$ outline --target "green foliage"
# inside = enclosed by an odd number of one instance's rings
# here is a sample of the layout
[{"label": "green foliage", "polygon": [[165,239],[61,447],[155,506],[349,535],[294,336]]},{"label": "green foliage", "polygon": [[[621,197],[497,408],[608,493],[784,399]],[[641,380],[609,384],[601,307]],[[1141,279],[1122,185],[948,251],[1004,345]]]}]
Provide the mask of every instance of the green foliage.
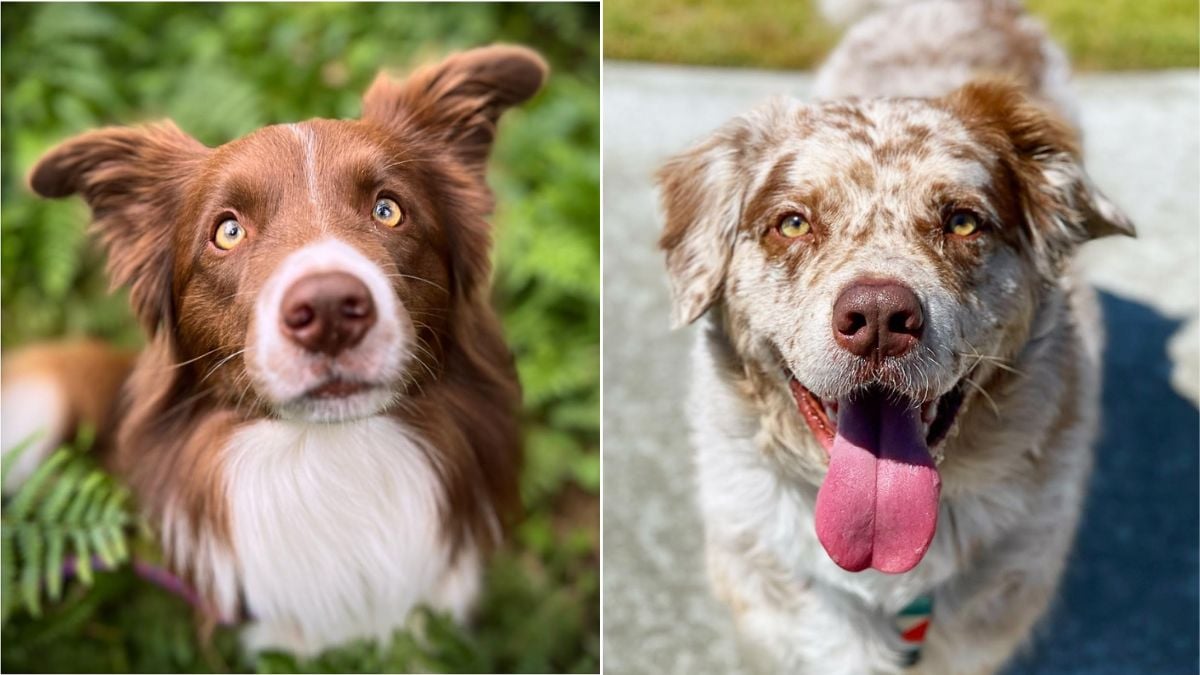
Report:
[{"label": "green foliage", "polygon": [[[745,2],[741,0],[605,0],[605,56],[618,59],[691,64],[792,69],[815,68],[838,40],[840,30],[827,24],[816,10],[815,0],[788,2]],[[1194,67],[1200,66],[1200,33],[1196,32],[1199,11],[1195,0],[1027,0],[1031,12],[1045,22],[1052,35],[1062,42],[1077,68],[1085,70],[1123,70]]]},{"label": "green foliage", "polygon": [[128,568],[96,573],[93,586],[68,585],[63,600],[48,607],[40,619],[18,614],[4,628],[3,669],[7,672],[223,672],[300,673],[341,672],[541,672],[584,673],[597,671],[598,638],[592,618],[585,618],[578,609],[594,594],[598,579],[594,575],[586,584],[564,585],[551,579],[510,552],[501,555],[491,564],[476,628],[465,631],[447,617],[423,611],[414,614],[407,627],[386,644],[362,642],[331,650],[305,661],[283,653],[267,653],[253,662],[238,650],[236,630],[220,627],[208,645],[198,641],[192,617],[182,600],[144,582]]},{"label": "green foliage", "polygon": [[[597,672],[597,662],[587,653],[598,650],[598,635],[588,636],[588,627],[575,609],[581,600],[579,587],[546,588],[546,579],[528,573],[526,566],[512,556],[502,556],[492,564],[486,586],[487,597],[478,623],[482,626],[504,625],[507,631],[480,630],[465,633],[447,617],[421,611],[412,617],[406,630],[398,633],[389,645],[378,645],[364,642],[329,651],[312,660],[298,660],[286,654],[271,653],[257,663],[258,673],[386,672],[511,672],[532,673],[549,672],[578,673]],[[581,640],[591,643],[582,654],[574,644]]]},{"label": "green foliage", "polygon": [[[19,602],[35,617],[42,615],[43,593],[50,602],[57,602],[62,596],[66,560],[75,560],[74,573],[84,585],[91,585],[93,577],[91,560],[94,554],[108,568],[117,566],[129,558],[126,529],[135,520],[130,511],[128,491],[98,468],[86,452],[91,441],[81,437],[74,448],[64,447],[50,456],[21,487],[4,510],[0,538],[3,549],[3,586],[2,615],[5,622]],[[28,446],[28,442],[5,457],[5,470]]]},{"label": "green foliage", "polygon": [[1045,22],[1052,36],[1060,41],[1071,57],[1076,68],[1083,70],[1133,70],[1167,68],[1195,68],[1200,66],[1200,32],[1196,29],[1200,18],[1200,5],[1192,0],[1157,0],[1151,3],[1140,0],[1028,0],[1028,7]]},{"label": "green foliage", "polygon": [[[86,238],[87,209],[79,200],[36,200],[24,185],[24,175],[42,153],[71,134],[106,124],[129,124],[168,116],[206,144],[222,143],[268,123],[358,115],[360,95],[380,67],[398,72],[456,49],[494,42],[526,43],[544,53],[553,68],[547,87],[536,99],[504,117],[489,178],[497,194],[495,299],[516,357],[525,395],[526,465],[521,484],[527,512],[511,543],[493,562],[478,619],[469,631],[428,613],[388,645],[354,645],[301,664],[281,654],[251,664],[238,654],[235,631],[221,628],[210,646],[198,640],[188,604],[142,581],[127,567],[93,574],[91,587],[81,578],[52,585],[48,561],[75,551],[75,537],[58,538],[51,524],[26,516],[27,544],[23,548],[10,503],[4,511],[5,601],[20,598],[24,560],[40,560],[40,575],[28,574],[39,595],[41,616],[15,610],[3,625],[2,669],[105,672],[302,671],[524,671],[595,672],[599,653],[598,515],[599,467],[599,8],[594,4],[12,4],[0,7],[0,85],[4,91],[0,137],[0,343],[7,349],[38,340],[87,334],[132,347],[142,340],[123,291],[108,294],[103,255]],[[66,514],[85,488],[75,463],[86,458],[68,453],[47,471],[47,484],[65,484]],[[113,494],[107,476],[86,495]],[[84,545],[103,555],[89,533]],[[111,530],[101,539],[112,548]]]}]

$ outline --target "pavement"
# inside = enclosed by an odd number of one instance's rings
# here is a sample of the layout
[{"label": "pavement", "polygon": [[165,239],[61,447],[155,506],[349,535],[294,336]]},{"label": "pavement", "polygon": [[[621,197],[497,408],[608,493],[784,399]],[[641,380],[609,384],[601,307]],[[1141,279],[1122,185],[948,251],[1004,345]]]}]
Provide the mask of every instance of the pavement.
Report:
[{"label": "pavement", "polygon": [[[1087,243],[1078,259],[1087,279],[1100,289],[1109,345],[1105,359],[1104,429],[1084,523],[1056,606],[1029,649],[1010,667],[1009,673],[1196,673],[1200,630],[1197,617],[1198,484],[1200,369],[1200,196],[1200,72],[1190,70],[1078,76],[1088,170],[1102,190],[1129,213],[1140,231],[1137,240],[1113,238]],[[813,81],[810,74],[656,66],[606,61],[604,69],[604,329],[604,660],[606,673],[655,675],[754,672],[737,644],[728,612],[710,596],[702,571],[702,534],[693,499],[691,453],[682,412],[693,328],[672,332],[662,259],[654,244],[660,229],[651,175],[665,158],[695,142],[729,118],[776,94],[806,97]]]}]

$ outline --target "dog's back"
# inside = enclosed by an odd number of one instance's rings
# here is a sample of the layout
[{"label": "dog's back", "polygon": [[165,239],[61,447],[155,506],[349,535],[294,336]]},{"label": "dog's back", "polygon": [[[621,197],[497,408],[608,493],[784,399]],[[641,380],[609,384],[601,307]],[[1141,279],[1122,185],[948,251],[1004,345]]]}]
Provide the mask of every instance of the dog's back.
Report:
[{"label": "dog's back", "polygon": [[835,23],[859,16],[866,17],[852,25],[819,71],[813,91],[818,98],[933,97],[944,95],[980,76],[999,76],[1011,78],[1070,122],[1077,119],[1076,107],[1068,90],[1070,69],[1066,54],[1048,38],[1040,21],[1025,12],[1018,0],[862,0],[847,2],[823,1],[822,12]]},{"label": "dog's back", "polygon": [[7,493],[15,490],[59,444],[70,439],[81,426],[89,426],[96,434],[97,450],[106,450],[109,446],[120,402],[119,393],[133,366],[135,354],[94,340],[80,340],[35,345],[4,356],[3,363],[2,397],[4,402],[0,424],[0,446],[6,454],[17,448],[20,453],[3,478],[3,490]]}]

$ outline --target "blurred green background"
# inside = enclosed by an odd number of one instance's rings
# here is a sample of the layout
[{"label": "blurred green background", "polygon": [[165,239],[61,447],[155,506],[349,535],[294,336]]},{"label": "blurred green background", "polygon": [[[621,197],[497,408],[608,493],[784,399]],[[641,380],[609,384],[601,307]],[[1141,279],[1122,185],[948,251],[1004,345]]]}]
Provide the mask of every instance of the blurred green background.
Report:
[{"label": "blurred green background", "polygon": [[[819,15],[813,2],[798,0],[604,0],[605,54],[607,58],[686,64],[791,69],[814,68],[838,41],[842,30],[830,27]],[[1051,35],[1063,45],[1078,70],[1129,70],[1200,66],[1199,5],[1195,0],[1025,0],[1025,5],[1046,24]]]},{"label": "blurred green background", "polygon": [[[282,655],[250,663],[237,653],[233,631],[222,629],[208,648],[196,640],[189,609],[182,601],[142,582],[127,569],[97,576],[94,587],[69,582],[61,599],[34,617],[5,594],[2,665],[4,671],[165,671],[258,670],[265,672],[467,671],[596,672],[599,652],[599,6],[595,4],[4,4],[2,8],[2,96],[0,247],[2,266],[0,343],[6,350],[40,339],[89,334],[132,346],[141,340],[122,293],[108,295],[102,257],[83,233],[88,213],[81,200],[46,201],[34,198],[24,186],[24,174],[43,151],[72,134],[104,124],[129,124],[167,116],[208,145],[220,144],[266,124],[359,114],[359,96],[380,67],[400,71],[458,49],[499,41],[528,44],[544,54],[554,70],[545,90],[529,104],[510,112],[503,122],[488,178],[498,196],[495,294],[524,386],[527,463],[521,486],[528,514],[491,568],[477,627],[463,632],[439,617],[423,617],[419,634],[402,634],[389,646],[355,645],[303,664]],[[9,556],[10,523],[6,512],[5,582],[17,565]]]}]

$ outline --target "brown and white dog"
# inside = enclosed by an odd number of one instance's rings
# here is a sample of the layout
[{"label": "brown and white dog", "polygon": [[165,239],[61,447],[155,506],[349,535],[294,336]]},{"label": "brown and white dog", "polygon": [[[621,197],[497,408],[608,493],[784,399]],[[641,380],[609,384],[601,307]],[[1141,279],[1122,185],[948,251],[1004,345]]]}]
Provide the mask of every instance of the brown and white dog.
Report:
[{"label": "brown and white dog", "polygon": [[[992,673],[1006,662],[1053,599],[1074,535],[1089,474],[1098,407],[1100,328],[1090,292],[1071,277],[1071,254],[1084,241],[1111,234],[1133,235],[1132,225],[1092,184],[1082,167],[1076,132],[1062,117],[1063,58],[1036,23],[1011,2],[932,0],[887,6],[853,27],[817,78],[818,103],[779,99],[734,119],[694,148],[670,160],[658,174],[666,226],[662,236],[678,326],[707,316],[694,353],[691,418],[709,573],[717,594],[734,609],[742,633],[784,673]],[[969,80],[1004,70],[1010,79]]]},{"label": "brown and white dog", "polygon": [[205,147],[170,124],[87,132],[54,148],[31,170],[30,185],[43,197],[81,194],[93,210],[93,227],[107,250],[112,283],[130,287],[132,304],[150,339],[136,361],[95,344],[40,347],[7,360],[3,392],[3,441],[6,450],[38,429],[46,433],[21,459],[14,484],[80,421],[96,423],[105,465],[129,483],[148,521],[158,529],[170,568],[190,581],[211,611],[224,618],[250,616],[247,645],[308,654],[355,638],[387,638],[419,603],[465,618],[480,589],[482,560],[518,507],[519,383],[489,298],[491,194],[485,183],[485,165],[501,113],[535,94],[548,72],[543,59],[524,47],[492,46],[456,54],[397,83],[381,75],[364,95],[362,119],[273,125],[216,148]]}]

